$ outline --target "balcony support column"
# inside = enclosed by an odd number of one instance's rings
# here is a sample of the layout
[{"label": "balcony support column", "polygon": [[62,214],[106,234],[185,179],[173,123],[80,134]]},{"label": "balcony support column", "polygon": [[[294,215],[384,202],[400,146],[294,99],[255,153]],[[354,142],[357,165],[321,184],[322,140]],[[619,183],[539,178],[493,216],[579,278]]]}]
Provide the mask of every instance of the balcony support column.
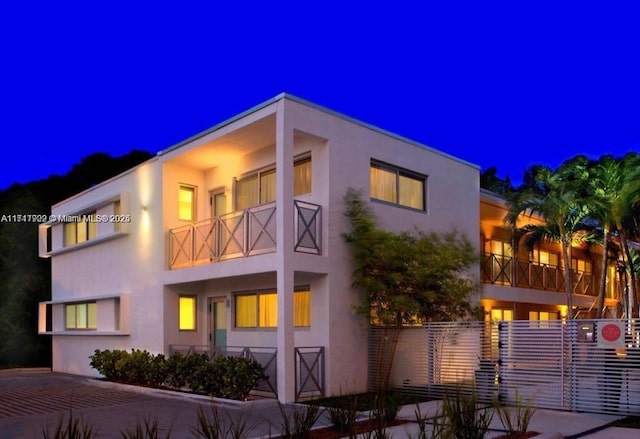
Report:
[{"label": "balcony support column", "polygon": [[277,385],[278,399],[283,403],[295,402],[294,326],[293,313],[294,273],[293,265],[294,253],[294,237],[292,232],[294,228],[293,193],[293,153],[294,133],[290,120],[286,115],[286,100],[282,100],[277,103],[276,128],[276,228],[277,238],[276,242],[278,319],[277,336]]}]

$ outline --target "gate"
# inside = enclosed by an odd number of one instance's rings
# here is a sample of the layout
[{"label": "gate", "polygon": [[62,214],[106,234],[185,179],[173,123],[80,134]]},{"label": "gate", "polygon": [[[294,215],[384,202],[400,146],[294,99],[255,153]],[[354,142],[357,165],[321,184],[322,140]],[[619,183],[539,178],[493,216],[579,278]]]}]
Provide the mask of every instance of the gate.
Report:
[{"label": "gate", "polygon": [[[375,391],[386,379],[392,389],[439,399],[453,391],[476,392],[480,400],[490,402],[497,397],[504,402],[514,404],[518,395],[525,402],[531,400],[535,407],[585,412],[619,414],[640,414],[640,332],[636,328],[637,322],[632,320],[558,320],[554,321],[514,321],[494,323],[470,322],[430,323],[415,327],[372,327],[369,336],[369,387]],[[619,329],[615,345],[604,338],[616,338],[606,333],[598,339],[598,332],[608,326]],[[393,363],[389,363],[390,353],[394,351]],[[388,342],[395,341],[395,347]]]}]

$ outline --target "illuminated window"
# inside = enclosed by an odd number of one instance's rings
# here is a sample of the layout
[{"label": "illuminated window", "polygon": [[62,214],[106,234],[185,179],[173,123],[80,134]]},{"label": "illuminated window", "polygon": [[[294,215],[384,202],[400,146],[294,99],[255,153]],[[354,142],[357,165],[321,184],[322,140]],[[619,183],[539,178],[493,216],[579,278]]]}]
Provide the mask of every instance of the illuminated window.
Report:
[{"label": "illuminated window", "polygon": [[580,273],[584,273],[591,274],[592,272],[592,263],[593,262],[580,259],[573,258],[572,261],[572,270],[576,271]]},{"label": "illuminated window", "polygon": [[494,321],[512,321],[513,319],[513,310],[511,309],[504,309],[494,308],[492,309],[491,310],[491,320]]},{"label": "illuminated window", "polygon": [[183,330],[185,331],[192,330],[196,330],[196,307],[197,301],[195,296],[180,296],[179,301],[179,330]]},{"label": "illuminated window", "polygon": [[96,213],[95,211],[84,214],[73,216],[73,220],[64,223],[64,247],[75,245],[97,237],[97,222],[95,217]]},{"label": "illuminated window", "polygon": [[179,188],[178,218],[179,220],[190,221],[195,221],[196,216],[195,213],[195,187],[191,186],[184,185],[180,185]]},{"label": "illuminated window", "polygon": [[[276,197],[276,170],[273,168],[237,180],[236,185],[236,210],[243,210],[260,204],[264,204],[275,201]],[[294,162],[294,179],[293,184],[294,196],[302,195],[311,192],[311,159],[308,158]]]},{"label": "illuminated window", "polygon": [[426,176],[378,162],[372,160],[370,168],[370,198],[402,206],[420,210],[425,210],[425,190]]},{"label": "illuminated window", "polygon": [[97,306],[96,302],[88,302],[86,303],[69,304],[65,306],[66,321],[65,325],[66,329],[97,329]]},{"label": "illuminated window", "polygon": [[[272,328],[277,327],[278,313],[277,294],[272,291],[249,294],[239,294],[235,296],[235,325],[239,328],[253,328],[257,327],[266,328]],[[294,326],[299,327],[306,327],[310,326],[311,300],[310,292],[308,288],[299,288],[294,293]]]},{"label": "illuminated window", "polygon": [[557,311],[530,311],[529,314],[529,320],[539,321],[558,320],[559,315]]},{"label": "illuminated window", "polygon": [[558,267],[558,263],[559,259],[557,253],[553,253],[546,251],[537,249],[531,252],[531,261],[539,265],[543,265],[553,267]]}]

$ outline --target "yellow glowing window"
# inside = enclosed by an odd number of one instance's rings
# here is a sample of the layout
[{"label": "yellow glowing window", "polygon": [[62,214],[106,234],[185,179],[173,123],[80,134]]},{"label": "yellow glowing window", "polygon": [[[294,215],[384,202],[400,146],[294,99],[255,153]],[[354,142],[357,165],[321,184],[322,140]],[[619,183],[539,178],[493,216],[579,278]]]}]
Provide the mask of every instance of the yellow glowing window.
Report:
[{"label": "yellow glowing window", "polygon": [[299,327],[309,327],[311,318],[310,313],[311,315],[311,296],[310,291],[306,290],[302,290],[294,292],[294,326]]},{"label": "yellow glowing window", "polygon": [[370,195],[372,199],[383,201],[394,204],[419,210],[425,210],[425,190],[426,176],[385,164],[374,161],[372,161],[370,168]]},{"label": "yellow glowing window", "polygon": [[179,330],[196,330],[196,297],[190,296],[181,296],[179,299]]},{"label": "yellow glowing window", "polygon": [[179,220],[190,221],[195,221],[195,187],[183,185],[179,185],[179,195],[178,216]]},{"label": "yellow glowing window", "polygon": [[65,325],[66,329],[97,329],[97,304],[94,302],[87,302],[89,303],[70,304],[65,306],[66,320]]},{"label": "yellow glowing window", "polygon": [[276,293],[269,293],[265,294],[260,294],[259,297],[258,311],[259,313],[259,320],[258,327],[277,327],[278,314],[277,297]]},{"label": "yellow glowing window", "polygon": [[[252,328],[256,327],[269,328],[277,327],[278,319],[278,313],[277,294],[274,292],[263,292],[265,293],[236,295],[235,300],[235,305],[236,327],[243,328]],[[307,288],[294,291],[294,326],[299,327],[306,327],[310,326],[311,304],[310,306],[311,296],[309,290]]]}]

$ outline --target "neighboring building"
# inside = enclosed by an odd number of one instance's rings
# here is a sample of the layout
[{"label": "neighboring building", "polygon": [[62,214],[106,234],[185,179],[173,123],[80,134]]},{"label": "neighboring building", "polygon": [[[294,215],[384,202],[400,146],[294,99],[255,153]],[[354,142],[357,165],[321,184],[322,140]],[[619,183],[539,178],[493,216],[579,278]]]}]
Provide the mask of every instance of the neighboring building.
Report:
[{"label": "neighboring building", "polygon": [[[52,300],[41,304],[39,333],[52,335],[53,370],[95,376],[88,359],[95,349],[141,349],[168,354],[174,350],[192,349],[229,351],[244,348],[273,360],[274,386],[281,401],[292,402],[310,387],[328,395],[367,390],[367,332],[365,319],[354,312],[353,305],[361,303],[361,297],[352,287],[351,255],[342,235],[348,230],[343,196],[350,187],[362,191],[383,227],[396,231],[412,229],[441,232],[455,228],[479,248],[479,167],[285,94],[279,96],[166,150],[141,165],[55,205],[51,212],[60,219],[40,226],[40,255],[52,259]],[[322,390],[302,380],[306,370],[323,378]],[[314,365],[309,359],[325,360]],[[500,300],[514,302],[503,295]]]},{"label": "neighboring building", "polygon": [[[559,243],[543,243],[530,250],[519,240],[522,236],[503,223],[508,207],[503,197],[481,189],[480,194],[480,222],[482,303],[486,320],[552,320],[564,318],[568,315],[564,281],[564,266]],[[594,318],[601,276],[602,246],[573,246],[571,253],[574,289],[573,302],[576,318]],[[615,308],[619,294],[615,262],[608,267],[605,307]],[[539,218],[522,215],[517,228],[532,223],[540,223]]]}]

